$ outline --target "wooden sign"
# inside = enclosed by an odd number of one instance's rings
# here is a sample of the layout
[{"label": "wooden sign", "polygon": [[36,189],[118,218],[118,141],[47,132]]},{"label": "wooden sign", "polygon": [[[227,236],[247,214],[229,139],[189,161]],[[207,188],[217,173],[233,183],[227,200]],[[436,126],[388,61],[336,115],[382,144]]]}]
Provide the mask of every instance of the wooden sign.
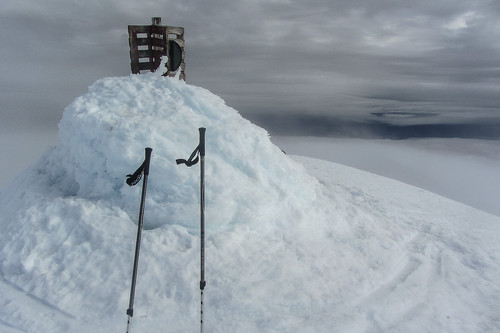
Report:
[{"label": "wooden sign", "polygon": [[169,76],[175,76],[179,70],[179,78],[185,80],[186,78],[185,71],[184,32],[184,28],[180,27],[166,26],[161,25],[161,18],[155,17],[152,20],[153,25],[145,26],[128,26],[131,64],[131,70],[133,74],[140,74],[141,71],[147,70],[152,72],[164,69],[157,69],[160,65],[162,56],[168,56],[166,72],[162,75]]}]

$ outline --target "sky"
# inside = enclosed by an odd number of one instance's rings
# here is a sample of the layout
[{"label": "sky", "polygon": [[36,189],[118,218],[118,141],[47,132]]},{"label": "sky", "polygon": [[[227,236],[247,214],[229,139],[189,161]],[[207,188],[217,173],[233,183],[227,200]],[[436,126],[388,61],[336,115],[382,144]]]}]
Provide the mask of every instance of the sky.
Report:
[{"label": "sky", "polygon": [[0,11],[0,37],[3,45],[0,52],[1,79],[0,108],[3,130],[12,130],[43,127],[55,130],[64,109],[73,99],[85,93],[88,86],[101,77],[129,75],[130,71],[127,25],[149,25],[153,16],[162,17],[162,25],[181,26],[185,28],[187,82],[210,90],[224,99],[228,104],[257,122],[272,124],[272,131],[301,134],[302,117],[308,117],[313,135],[316,126],[326,120],[369,118],[374,122],[394,125],[407,124],[451,123],[471,120],[490,123],[499,116],[500,94],[500,3],[494,0],[352,1],[156,1],[107,0],[103,1],[46,0],[4,1]]}]

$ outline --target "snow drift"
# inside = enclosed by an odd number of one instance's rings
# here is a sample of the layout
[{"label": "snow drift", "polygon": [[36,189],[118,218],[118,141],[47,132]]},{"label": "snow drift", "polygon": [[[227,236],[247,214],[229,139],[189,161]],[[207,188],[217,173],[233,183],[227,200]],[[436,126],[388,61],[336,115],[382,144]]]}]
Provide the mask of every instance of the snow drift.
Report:
[{"label": "snow drift", "polygon": [[140,191],[140,186],[129,188],[125,183],[125,175],[134,171],[143,160],[145,146],[153,148],[149,179],[133,326],[138,331],[184,332],[197,329],[199,306],[199,171],[174,164],[177,158],[187,158],[197,144],[198,127],[206,127],[206,222],[207,226],[205,324],[208,332],[285,332],[443,331],[492,330],[500,328],[497,310],[499,303],[499,219],[427,192],[392,181],[322,161],[290,158],[270,142],[267,132],[244,119],[218,97],[205,90],[174,79],[149,74],[99,80],[67,107],[59,126],[59,143],[0,193],[0,245],[0,328],[5,331],[52,332],[121,332],[125,329]]}]

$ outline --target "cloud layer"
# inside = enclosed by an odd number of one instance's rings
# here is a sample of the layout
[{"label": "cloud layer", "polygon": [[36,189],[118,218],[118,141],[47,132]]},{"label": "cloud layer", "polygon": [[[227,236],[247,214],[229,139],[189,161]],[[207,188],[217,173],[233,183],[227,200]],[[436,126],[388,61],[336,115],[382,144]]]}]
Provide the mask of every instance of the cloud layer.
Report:
[{"label": "cloud layer", "polygon": [[89,85],[100,77],[126,75],[130,72],[127,29],[128,24],[150,24],[151,16],[161,16],[164,25],[185,26],[187,75],[188,82],[204,87],[220,95],[231,105],[246,115],[284,117],[291,114],[337,118],[341,116],[381,119],[377,114],[423,113],[437,116],[424,118],[426,122],[440,122],[447,118],[467,122],[469,118],[489,119],[498,117],[500,101],[500,47],[497,41],[500,31],[500,4],[496,1],[478,0],[473,2],[444,0],[404,1],[280,1],[141,1],[120,0],[98,1],[29,0],[3,4],[0,14],[0,35],[3,45],[0,55],[1,76],[0,109],[2,127],[54,126],[60,118],[64,107],[74,98],[84,93]]}]

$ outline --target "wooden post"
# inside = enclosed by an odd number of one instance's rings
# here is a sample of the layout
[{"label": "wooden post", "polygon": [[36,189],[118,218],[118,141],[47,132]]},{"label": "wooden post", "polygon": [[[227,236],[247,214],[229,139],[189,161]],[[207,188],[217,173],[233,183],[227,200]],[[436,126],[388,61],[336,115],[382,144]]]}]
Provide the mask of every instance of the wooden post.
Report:
[{"label": "wooden post", "polygon": [[136,74],[140,73],[139,64],[138,42],[137,37],[137,27],[133,26],[128,26],[129,40],[130,49],[131,67],[131,73]]}]

